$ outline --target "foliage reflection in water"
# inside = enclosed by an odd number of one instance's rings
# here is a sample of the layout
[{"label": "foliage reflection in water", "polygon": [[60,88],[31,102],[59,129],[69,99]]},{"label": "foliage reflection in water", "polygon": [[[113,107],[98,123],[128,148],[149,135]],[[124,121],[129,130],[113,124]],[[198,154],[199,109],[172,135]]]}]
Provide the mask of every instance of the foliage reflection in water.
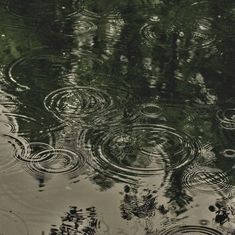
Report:
[{"label": "foliage reflection in water", "polygon": [[234,1],[208,0],[109,0],[52,0],[44,1],[2,0],[0,4],[0,195],[0,235],[60,235],[64,234],[139,235],[194,234],[227,235],[235,233],[235,145],[234,48],[235,8]]}]

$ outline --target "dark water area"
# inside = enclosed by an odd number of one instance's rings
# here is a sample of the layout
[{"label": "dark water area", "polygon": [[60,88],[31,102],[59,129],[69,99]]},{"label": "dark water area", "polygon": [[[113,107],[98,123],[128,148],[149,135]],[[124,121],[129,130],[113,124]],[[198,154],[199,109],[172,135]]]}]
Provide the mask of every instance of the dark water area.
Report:
[{"label": "dark water area", "polygon": [[235,29],[235,0],[29,0],[0,0],[0,235],[178,235],[185,234],[230,235],[235,234]]}]

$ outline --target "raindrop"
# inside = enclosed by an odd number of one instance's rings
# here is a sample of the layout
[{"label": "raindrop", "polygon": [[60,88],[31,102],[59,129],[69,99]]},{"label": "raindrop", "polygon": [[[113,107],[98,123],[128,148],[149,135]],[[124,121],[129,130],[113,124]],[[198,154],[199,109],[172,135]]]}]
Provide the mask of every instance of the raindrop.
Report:
[{"label": "raindrop", "polygon": [[199,221],[201,225],[205,226],[209,224],[210,222],[207,220],[201,220]]}]

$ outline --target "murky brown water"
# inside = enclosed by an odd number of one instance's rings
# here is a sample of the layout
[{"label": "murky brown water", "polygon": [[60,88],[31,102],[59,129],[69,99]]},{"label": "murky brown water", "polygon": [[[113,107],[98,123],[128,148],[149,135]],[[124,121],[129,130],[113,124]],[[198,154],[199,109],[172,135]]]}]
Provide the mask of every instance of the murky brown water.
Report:
[{"label": "murky brown water", "polygon": [[51,0],[1,0],[0,5],[0,212],[0,235],[170,235],[191,234],[224,235],[235,234],[235,86],[234,82],[235,4],[233,0],[142,0],[109,1]]}]

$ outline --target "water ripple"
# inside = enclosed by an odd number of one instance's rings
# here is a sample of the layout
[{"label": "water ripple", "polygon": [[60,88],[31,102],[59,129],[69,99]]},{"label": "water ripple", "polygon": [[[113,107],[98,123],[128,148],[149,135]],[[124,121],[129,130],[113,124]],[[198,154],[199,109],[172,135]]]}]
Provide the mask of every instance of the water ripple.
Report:
[{"label": "water ripple", "polygon": [[211,168],[207,167],[201,167],[201,165],[199,169],[199,167],[189,168],[184,174],[181,181],[183,186],[184,187],[193,190],[208,191],[212,191],[227,192],[231,187],[230,181],[228,177],[227,177],[225,173],[218,169]]},{"label": "water ripple", "polygon": [[218,120],[221,127],[228,130],[234,130],[235,128],[235,108],[228,108],[230,109],[221,110],[217,111],[216,116]]},{"label": "water ripple", "polygon": [[18,98],[5,92],[0,90],[0,104],[4,106],[5,107],[9,107],[14,106],[20,103],[19,102],[17,99]]},{"label": "water ripple", "polygon": [[1,234],[4,235],[12,235],[16,234],[27,235],[29,234],[28,228],[25,222],[17,215],[13,212],[12,211],[0,210],[0,222]]},{"label": "water ripple", "polygon": [[220,231],[209,227],[202,226],[190,225],[184,225],[180,226],[176,226],[160,232],[159,235],[176,235],[187,234],[191,233],[199,235],[199,234],[214,235],[222,235],[224,234]]},{"label": "water ripple", "polygon": [[102,113],[111,106],[113,102],[110,96],[104,92],[98,89],[90,87],[68,87],[60,89],[54,91],[45,97],[44,104],[47,110],[52,112],[59,120],[63,120],[72,118],[80,118],[95,114],[97,112]]},{"label": "water ripple", "polygon": [[[28,147],[28,142],[24,139],[20,137],[10,134],[0,134],[0,165],[1,173],[6,173],[6,174],[14,172],[16,172],[16,167],[20,166],[19,165],[17,160],[26,159],[28,158],[30,153]],[[17,169],[20,170],[22,169]]]},{"label": "water ripple", "polygon": [[55,33],[59,33],[67,37],[72,37],[80,35],[83,35],[92,32],[96,32],[94,31],[98,28],[97,27],[93,21],[88,18],[84,17],[75,18],[71,17],[70,18],[66,18],[66,19],[62,21],[60,20],[55,21],[52,27],[52,29]]},{"label": "water ripple", "polygon": [[20,156],[19,154],[18,159],[25,162],[40,162],[44,161],[48,159],[48,155],[42,155],[42,156],[38,153],[40,153],[47,150],[53,150],[55,149],[51,146],[45,143],[39,142],[32,142],[28,144],[28,152],[29,154],[25,156],[24,155]]},{"label": "water ripple", "polygon": [[97,131],[87,131],[86,136],[84,141],[92,154],[92,159],[90,163],[94,168],[103,172],[105,171],[110,177],[117,176],[128,178],[135,178],[154,175],[163,173],[168,168],[173,169],[177,169],[190,163],[197,155],[199,151],[198,144],[187,135],[172,128],[166,126],[156,125],[141,125],[128,126],[124,128],[118,128],[109,130]]},{"label": "water ripple", "polygon": [[47,141],[51,144],[54,142],[53,130],[55,130],[61,126],[59,126],[55,127],[47,125],[47,124],[43,122],[43,118],[38,120],[34,118],[28,116],[15,113],[3,113],[0,117],[0,125],[1,125],[9,132],[25,138],[30,141],[36,141],[41,140],[43,139]]},{"label": "water ripple", "polygon": [[113,6],[110,8],[105,8],[105,11],[104,9],[99,12],[95,10],[91,9],[93,8],[93,5],[89,6],[89,3],[87,4],[81,1],[80,0],[80,4],[76,4],[78,5],[79,13],[83,15],[92,19],[99,19],[103,18],[108,19],[116,19],[120,18],[120,14],[118,10]]},{"label": "water ripple", "polygon": [[102,19],[115,20],[119,18],[123,15],[134,14],[142,16],[150,14],[151,12],[155,12],[156,8],[157,8],[159,3],[158,2],[154,0],[142,1],[137,1],[133,0],[135,1],[130,1],[123,4],[121,1],[112,2],[102,1],[92,2],[92,3],[88,1],[81,1],[77,4],[79,9],[80,9],[80,13],[91,18],[96,19]]},{"label": "water ripple", "polygon": [[209,20],[205,19],[199,21],[196,28],[192,34],[180,28],[176,30],[176,26],[172,21],[172,25],[162,25],[159,18],[155,17],[148,22],[141,28],[140,33],[145,41],[150,45],[156,45],[160,47],[167,48],[172,48],[173,39],[176,39],[175,44],[176,42],[177,49],[182,50],[187,50],[195,48],[207,48],[214,43],[214,39],[210,32],[211,24]]},{"label": "water ripple", "polygon": [[61,149],[49,149],[42,151],[32,157],[32,161],[29,162],[28,166],[31,171],[34,172],[41,174],[49,173],[50,174],[64,174],[76,171],[79,171],[84,165],[86,161],[86,160],[83,154],[79,153],[75,153],[69,150]]},{"label": "water ripple", "polygon": [[62,71],[68,67],[68,62],[65,57],[59,54],[39,54],[36,52],[29,55],[22,57],[18,59],[8,66],[6,73],[5,81],[9,86],[13,86],[18,91],[23,91],[33,89],[31,88],[37,89],[37,93],[41,90],[49,89],[50,86],[55,86],[55,78],[58,79],[61,75]]},{"label": "water ripple", "polygon": [[[119,105],[122,103],[122,99],[125,99],[126,95],[130,94],[123,94],[123,97],[115,97],[115,101],[110,94],[103,90],[97,88],[82,86],[76,86],[74,87],[68,87],[59,89],[52,92],[45,97],[44,102],[45,107],[48,111],[52,112],[57,119],[63,122],[71,122],[79,123],[85,125],[93,125],[113,124],[121,120],[125,115],[124,111],[119,109],[115,106],[115,102]],[[127,117],[129,114],[126,114]]]}]

